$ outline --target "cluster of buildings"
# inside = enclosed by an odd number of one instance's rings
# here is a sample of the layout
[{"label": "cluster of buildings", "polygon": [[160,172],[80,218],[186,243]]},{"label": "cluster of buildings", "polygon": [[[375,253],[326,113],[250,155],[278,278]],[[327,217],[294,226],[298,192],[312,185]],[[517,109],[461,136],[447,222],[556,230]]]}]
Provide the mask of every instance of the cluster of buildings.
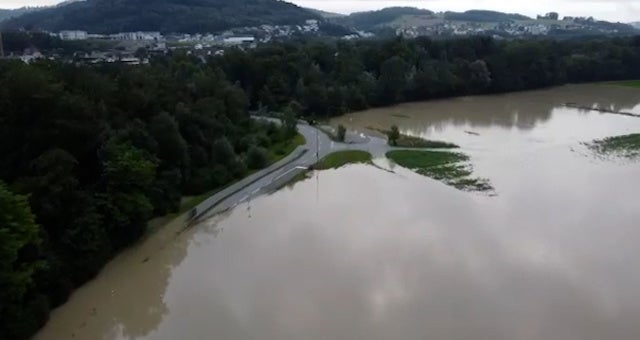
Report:
[{"label": "cluster of buildings", "polygon": [[98,40],[110,41],[103,50],[97,50],[89,52],[75,52],[72,57],[64,57],[57,55],[44,55],[36,49],[28,49],[21,55],[10,56],[19,59],[26,63],[45,58],[50,59],[62,59],[72,62],[88,64],[107,63],[118,63],[130,65],[138,65],[147,64],[150,56],[169,53],[171,51],[180,50],[192,55],[203,58],[208,56],[223,55],[225,48],[234,47],[249,49],[257,47],[257,43],[264,43],[274,40],[283,39],[302,34],[318,34],[320,30],[320,24],[318,20],[307,20],[303,25],[262,25],[258,27],[242,27],[215,34],[168,34],[164,35],[159,32],[140,31],[132,32],[123,32],[112,34],[94,34],[80,30],[67,30],[49,34],[64,41],[75,41]]},{"label": "cluster of buildings", "polygon": [[396,34],[402,36],[408,37],[427,36],[460,36],[484,34],[501,34],[511,36],[522,36],[526,35],[530,36],[545,35],[555,27],[535,22],[524,22],[522,23],[510,22],[491,24],[483,23],[465,22],[445,21],[440,23],[426,26],[420,26],[404,27],[396,29]]},{"label": "cluster of buildings", "polygon": [[320,32],[319,20],[311,19],[306,21],[304,25],[262,25],[258,27],[244,27],[231,30],[216,34],[172,34],[164,36],[159,32],[124,32],[113,34],[92,34],[88,32],[79,30],[67,30],[50,34],[63,40],[70,41],[94,39],[99,39],[125,41],[147,41],[160,42],[173,41],[178,42],[205,43],[221,45],[239,45],[252,44],[258,42],[267,42],[273,38],[288,37],[297,34],[310,34]]},{"label": "cluster of buildings", "polygon": [[65,30],[58,33],[50,33],[51,35],[66,41],[75,41],[80,40],[97,39],[131,41],[159,41],[163,40],[163,36],[158,32],[125,32],[107,35],[99,34],[89,34],[88,32],[79,30]]},{"label": "cluster of buildings", "polygon": [[442,20],[419,26],[401,27],[396,29],[396,34],[402,36],[408,37],[427,36],[459,36],[483,34],[489,34],[499,37],[540,36],[552,34],[556,31],[576,32],[579,31],[588,31],[601,34],[613,34],[620,33],[616,27],[607,27],[600,25],[592,18],[584,18],[566,17],[559,19],[558,13],[552,12],[541,16],[534,20],[517,20],[501,22],[480,22],[452,21]]}]

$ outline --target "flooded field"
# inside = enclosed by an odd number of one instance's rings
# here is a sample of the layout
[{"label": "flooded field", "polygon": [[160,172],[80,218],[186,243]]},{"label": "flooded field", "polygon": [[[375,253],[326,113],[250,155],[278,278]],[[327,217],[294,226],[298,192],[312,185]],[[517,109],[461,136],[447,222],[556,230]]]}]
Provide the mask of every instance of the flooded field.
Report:
[{"label": "flooded field", "polygon": [[491,180],[496,196],[464,192],[379,159],[375,162],[393,173],[368,165],[354,165],[335,170],[315,172],[312,177],[267,196],[261,196],[179,234],[182,224],[175,222],[115,259],[97,278],[78,290],[67,304],[56,310],[36,339],[577,339],[640,339],[640,267],[635,264],[640,256],[640,162],[595,157],[583,143],[604,137],[640,132],[640,118],[567,108],[566,102],[640,114],[640,90],[598,85],[584,85],[496,96],[463,98],[424,103],[415,103],[347,115],[333,121],[364,131],[367,127],[386,128],[396,123],[404,134],[457,143],[469,155],[476,174]]}]

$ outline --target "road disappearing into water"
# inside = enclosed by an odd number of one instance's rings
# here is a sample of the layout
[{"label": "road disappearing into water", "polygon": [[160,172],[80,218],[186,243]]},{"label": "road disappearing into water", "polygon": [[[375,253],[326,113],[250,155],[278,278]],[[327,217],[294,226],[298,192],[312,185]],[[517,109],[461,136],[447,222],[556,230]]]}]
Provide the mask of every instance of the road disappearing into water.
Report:
[{"label": "road disappearing into water", "polygon": [[[305,122],[300,121],[297,126],[299,133],[305,137],[305,144],[298,147],[292,153],[281,160],[241,180],[218,192],[195,207],[190,214],[192,223],[201,221],[251,199],[261,194],[275,190],[300,173],[306,170],[320,159],[333,152],[345,150],[360,150],[370,152],[374,157],[383,156],[389,148],[384,139],[375,137],[358,138],[362,143],[342,143],[333,141],[323,132]],[[257,117],[254,119],[265,119],[278,122],[278,120],[270,118]]]}]

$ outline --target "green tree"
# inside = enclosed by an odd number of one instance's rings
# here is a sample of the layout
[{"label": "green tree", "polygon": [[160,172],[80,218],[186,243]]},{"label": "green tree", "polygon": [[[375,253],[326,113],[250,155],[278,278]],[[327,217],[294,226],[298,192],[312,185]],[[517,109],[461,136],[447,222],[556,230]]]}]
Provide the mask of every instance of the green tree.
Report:
[{"label": "green tree", "polygon": [[267,150],[261,147],[257,146],[251,146],[247,152],[246,159],[246,163],[249,169],[260,169],[268,164],[269,158]]},{"label": "green tree", "polygon": [[297,132],[297,118],[295,114],[291,108],[288,107],[283,110],[282,117],[283,117],[282,122],[284,130],[285,135],[288,137],[296,136],[295,135]]},{"label": "green tree", "polygon": [[110,141],[105,149],[104,178],[106,184],[105,191],[99,195],[102,208],[102,214],[111,218],[107,221],[112,242],[116,248],[129,244],[142,235],[145,229],[147,220],[152,216],[153,207],[147,195],[151,184],[155,178],[156,164],[147,153],[128,144],[118,144]]},{"label": "green tree", "polygon": [[398,127],[395,125],[393,125],[388,133],[388,142],[390,145],[397,146],[398,139],[400,138],[400,133]]},{"label": "green tree", "polygon": [[345,141],[346,133],[346,129],[343,125],[339,125],[337,129],[337,133],[336,136],[337,140],[343,142]]},{"label": "green tree", "polygon": [[381,101],[385,104],[393,103],[403,100],[403,94],[406,89],[408,84],[407,75],[409,67],[405,60],[398,56],[393,56],[387,60],[381,65],[380,76],[378,82],[378,93]]},{"label": "green tree", "polygon": [[23,252],[30,246],[37,246],[40,242],[39,229],[25,196],[17,195],[9,191],[4,183],[0,181],[0,319],[4,321],[0,328],[0,337],[6,339],[24,337],[25,330],[9,323],[13,322],[21,324],[28,320],[20,320],[21,316],[31,321],[32,316],[22,314],[30,308],[24,305],[26,294],[33,288],[33,278],[35,271],[42,265],[39,261],[31,259],[25,259]]}]

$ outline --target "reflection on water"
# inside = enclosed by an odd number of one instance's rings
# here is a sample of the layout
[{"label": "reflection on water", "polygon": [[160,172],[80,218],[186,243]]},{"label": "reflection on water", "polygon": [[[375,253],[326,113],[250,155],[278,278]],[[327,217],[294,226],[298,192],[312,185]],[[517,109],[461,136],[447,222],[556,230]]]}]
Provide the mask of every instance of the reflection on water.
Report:
[{"label": "reflection on water", "polygon": [[620,111],[640,113],[640,93],[637,89],[612,86],[586,84],[588,85],[572,85],[536,91],[512,93],[493,96],[464,97],[426,102],[407,103],[391,107],[374,109],[355,113],[336,118],[335,123],[358,129],[369,127],[387,128],[394,124],[406,130],[417,131],[431,129],[438,131],[452,126],[465,126],[471,129],[489,127],[517,128],[523,130],[529,130],[549,120],[554,110],[561,108],[568,103],[572,103],[587,107],[597,107]]},{"label": "reflection on water", "polygon": [[[490,179],[500,194],[496,198],[466,194],[397,166],[394,174],[364,164],[315,173],[312,177],[267,196],[262,196],[176,236],[181,224],[177,222],[116,259],[94,280],[74,294],[66,305],[54,312],[38,339],[183,339],[631,339],[640,339],[640,268],[635,264],[640,253],[640,199],[640,163],[620,164],[585,157],[580,142],[640,130],[640,119],[561,108],[562,102],[581,102],[568,94],[540,107],[545,112],[514,106],[513,102],[532,103],[553,96],[553,90],[493,97],[493,107],[483,98],[459,99],[435,105],[458,117],[453,119],[403,111],[408,118],[374,112],[366,123],[359,113],[344,118],[353,125],[399,123],[404,131],[459,143],[471,155],[477,172]],[[640,101],[639,92],[628,93],[620,98],[611,95],[610,103],[630,112]],[[598,100],[596,91],[583,95],[594,102]],[[475,130],[479,135],[466,134],[465,130]]]}]

